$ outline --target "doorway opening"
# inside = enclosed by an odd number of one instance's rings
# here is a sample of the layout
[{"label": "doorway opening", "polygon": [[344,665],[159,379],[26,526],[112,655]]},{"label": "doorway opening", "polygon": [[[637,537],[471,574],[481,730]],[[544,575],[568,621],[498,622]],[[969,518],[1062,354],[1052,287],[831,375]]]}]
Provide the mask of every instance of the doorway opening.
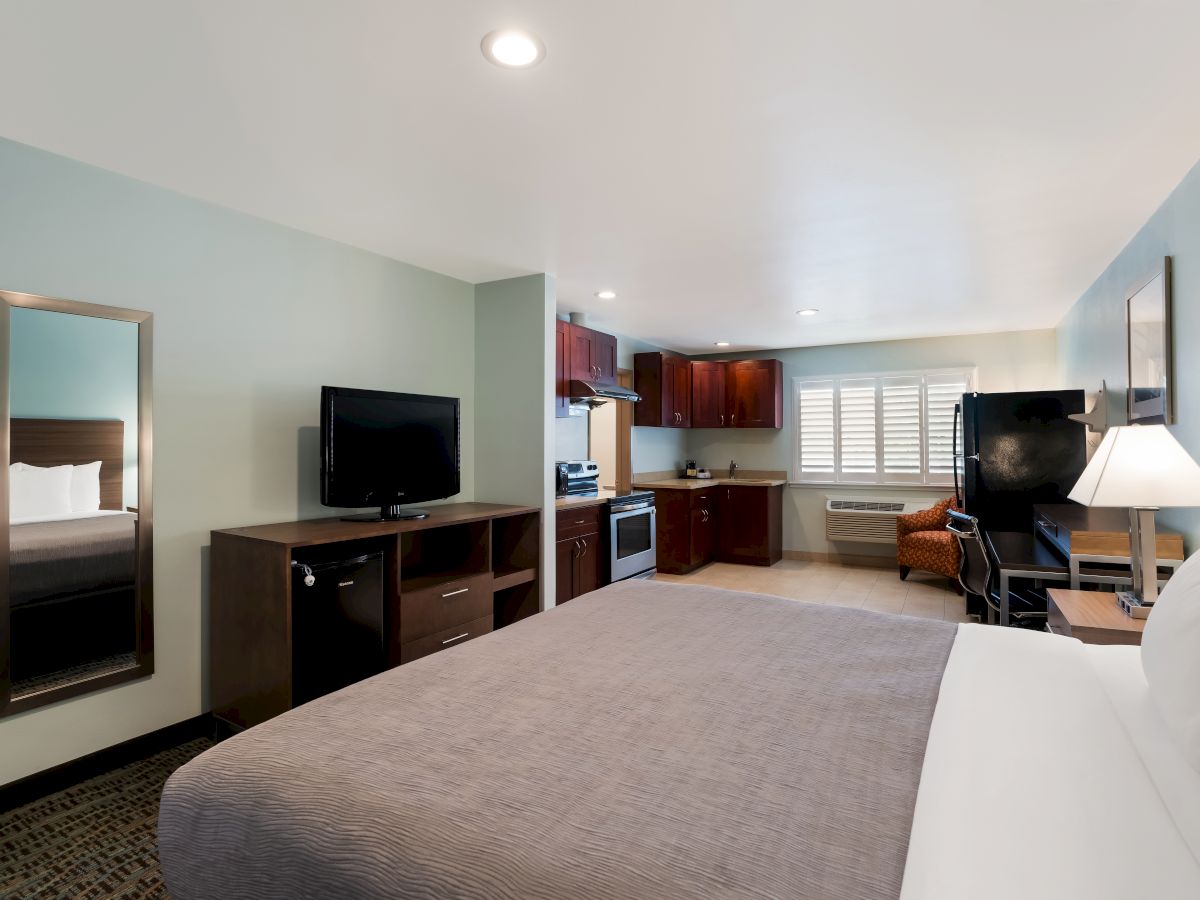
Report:
[{"label": "doorway opening", "polygon": [[[597,463],[599,470],[599,488],[627,493],[632,487],[631,441],[633,418],[633,405],[628,402],[608,402],[589,412],[588,443],[588,457]],[[623,369],[618,371],[618,385],[633,388],[633,371]]]}]

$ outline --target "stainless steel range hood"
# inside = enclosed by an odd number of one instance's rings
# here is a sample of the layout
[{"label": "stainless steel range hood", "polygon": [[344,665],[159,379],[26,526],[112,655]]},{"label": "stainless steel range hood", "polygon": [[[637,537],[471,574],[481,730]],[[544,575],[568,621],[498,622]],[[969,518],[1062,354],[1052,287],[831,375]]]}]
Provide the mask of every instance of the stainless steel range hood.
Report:
[{"label": "stainless steel range hood", "polygon": [[599,400],[621,400],[633,402],[638,402],[642,399],[637,393],[630,389],[619,385],[601,384],[586,381],[572,380],[569,385],[569,394],[572,402]]}]

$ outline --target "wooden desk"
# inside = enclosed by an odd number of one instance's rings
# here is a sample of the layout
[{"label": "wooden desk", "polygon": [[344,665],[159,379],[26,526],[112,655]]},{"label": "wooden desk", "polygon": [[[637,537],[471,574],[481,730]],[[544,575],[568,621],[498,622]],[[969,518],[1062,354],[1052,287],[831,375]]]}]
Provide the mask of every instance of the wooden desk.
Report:
[{"label": "wooden desk", "polygon": [[1047,591],[1048,609],[1047,627],[1054,633],[1077,638],[1085,643],[1106,644],[1140,645],[1146,620],[1132,618],[1124,614],[1117,605],[1114,594],[1101,591],[1083,591],[1052,588]]}]

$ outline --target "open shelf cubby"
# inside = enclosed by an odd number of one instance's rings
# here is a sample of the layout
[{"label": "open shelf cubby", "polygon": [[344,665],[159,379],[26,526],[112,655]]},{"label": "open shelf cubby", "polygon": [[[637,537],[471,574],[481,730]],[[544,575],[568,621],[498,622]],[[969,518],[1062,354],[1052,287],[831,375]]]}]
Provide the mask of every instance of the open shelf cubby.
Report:
[{"label": "open shelf cubby", "polygon": [[499,628],[537,612],[539,608],[539,587],[538,583],[541,530],[540,515],[534,512],[496,518],[492,522],[492,560],[494,600],[494,627]]},{"label": "open shelf cubby", "polygon": [[489,522],[482,521],[402,533],[400,537],[400,587],[402,592],[416,590],[467,576],[489,572]]}]

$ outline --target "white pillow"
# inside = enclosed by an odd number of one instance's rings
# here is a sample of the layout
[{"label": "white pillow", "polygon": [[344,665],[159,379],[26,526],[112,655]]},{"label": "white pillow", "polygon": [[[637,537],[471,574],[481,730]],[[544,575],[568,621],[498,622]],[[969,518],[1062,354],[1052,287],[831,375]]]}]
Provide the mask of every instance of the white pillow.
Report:
[{"label": "white pillow", "polygon": [[1154,703],[1190,765],[1200,773],[1200,552],[1190,557],[1169,579],[1148,619],[1144,630],[1141,649],[1142,665]]},{"label": "white pillow", "polygon": [[99,510],[101,501],[100,490],[100,471],[102,463],[98,461],[87,464],[72,466],[70,489],[71,512],[93,512]]},{"label": "white pillow", "polygon": [[10,519],[29,518],[67,514],[71,513],[70,483],[73,466],[68,465],[44,468],[17,463],[10,467],[9,482],[10,504]]}]

